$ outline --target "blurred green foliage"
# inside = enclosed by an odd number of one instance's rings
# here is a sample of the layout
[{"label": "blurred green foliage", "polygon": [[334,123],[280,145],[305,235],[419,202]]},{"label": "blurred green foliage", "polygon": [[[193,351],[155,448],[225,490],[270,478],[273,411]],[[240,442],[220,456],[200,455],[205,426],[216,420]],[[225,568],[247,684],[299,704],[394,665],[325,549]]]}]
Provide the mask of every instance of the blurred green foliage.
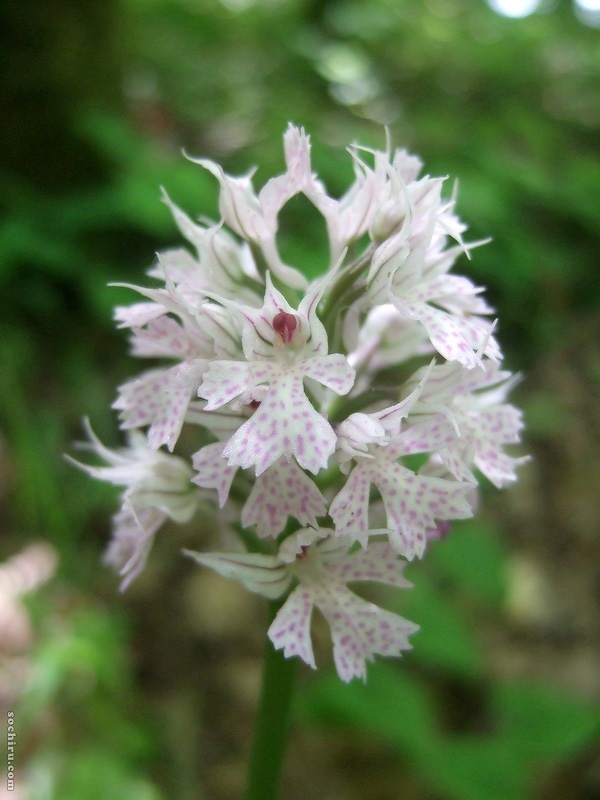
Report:
[{"label": "blurred green foliage", "polygon": [[[600,32],[577,21],[569,1],[543,3],[540,11],[520,21],[500,17],[481,0],[228,0],[119,0],[38,4],[9,1],[2,12],[8,34],[2,92],[9,112],[0,135],[0,321],[0,410],[2,414],[3,556],[15,551],[21,540],[41,536],[53,542],[62,556],[60,577],[35,612],[40,636],[21,707],[23,751],[32,750],[27,776],[34,800],[77,800],[104,797],[143,800],[174,796],[156,768],[156,757],[195,769],[142,708],[149,701],[136,682],[137,659],[129,652],[114,581],[98,568],[115,494],[66,466],[60,455],[80,433],[80,416],[89,414],[104,441],[116,442],[109,408],[117,384],[133,372],[123,337],[112,330],[112,306],[130,301],[128,290],[106,287],[110,281],[138,283],[155,250],[179,241],[168,211],[160,201],[160,185],[191,214],[217,215],[217,188],[212,178],[182,157],[181,150],[215,158],[234,174],[260,164],[257,182],[281,168],[281,135],[289,120],[304,126],[313,138],[315,166],[333,192],[343,192],[352,172],[342,148],[353,140],[382,148],[388,124],[395,143],[420,153],[429,172],[460,179],[458,212],[471,226],[471,240],[492,236],[493,244],[474,251],[472,264],[460,266],[486,285],[503,321],[500,333],[512,367],[528,369],[559,345],[566,331],[597,314],[600,289],[597,278],[600,97]],[[375,736],[407,758],[415,775],[439,797],[451,800],[510,800],[530,797],[545,770],[584,752],[598,730],[598,714],[557,690],[494,681],[477,628],[486,615],[501,619],[506,558],[497,530],[466,524],[432,547],[426,563],[409,568],[416,585],[397,609],[423,626],[409,657],[399,664],[374,664],[366,686],[343,686],[329,673],[310,682],[303,719],[351,726],[357,737]],[[322,267],[323,224],[302,199],[291,202],[282,217],[284,255],[314,276]],[[458,681],[475,711],[462,730],[444,725],[444,707],[432,687]],[[565,410],[553,396],[538,393],[531,400],[530,428],[539,435],[555,435],[564,426]],[[177,800],[199,796],[179,785]]]},{"label": "blurred green foliage", "polygon": [[[457,524],[446,541],[432,543],[426,564],[411,567],[407,575],[415,577],[415,586],[400,602],[392,601],[389,606],[423,626],[412,638],[414,652],[398,664],[380,662],[370,667],[367,683],[344,686],[332,674],[316,678],[301,699],[303,718],[326,726],[351,727],[361,738],[374,737],[394,748],[409,761],[409,770],[417,776],[418,782],[450,800],[526,800],[535,796],[550,765],[555,768],[574,754],[594,744],[600,731],[599,710],[547,687],[521,682],[489,681],[489,666],[484,662],[481,632],[475,630],[474,620],[481,619],[481,606],[496,614],[501,607],[506,556],[500,551],[497,535],[473,524]],[[448,725],[448,712],[439,686],[450,679],[464,692],[461,718]]]}]

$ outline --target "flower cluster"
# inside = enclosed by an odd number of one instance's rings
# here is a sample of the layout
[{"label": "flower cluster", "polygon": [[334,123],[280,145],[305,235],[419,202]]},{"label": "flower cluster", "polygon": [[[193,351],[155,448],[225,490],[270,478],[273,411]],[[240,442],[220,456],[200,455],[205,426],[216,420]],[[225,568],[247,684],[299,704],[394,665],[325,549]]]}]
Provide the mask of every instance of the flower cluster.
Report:
[{"label": "flower cluster", "polygon": [[[503,369],[490,308],[469,278],[449,273],[458,256],[473,249],[462,238],[466,229],[454,212],[455,198],[442,198],[443,179],[421,176],[421,162],[404,151],[349,149],[356,177],[341,199],[332,198],[312,170],[309,137],[291,124],[284,136],[286,170],[256,193],[250,177],[231,177],[210,160],[196,161],[220,182],[220,222],[196,223],[165,197],[188,247],[161,253],[150,273],[157,288],[134,287],[143,301],[115,310],[119,326],[130,330],[133,355],[171,362],[143,372],[120,387],[115,406],[132,443],[120,452],[106,449],[91,432],[92,448],[109,466],[85,468],[91,475],[126,487],[106,559],[120,570],[125,586],[142,570],[156,532],[165,520],[188,522],[199,503],[214,498],[241,534],[238,552],[188,553],[199,563],[241,582],[251,591],[282,603],[268,633],[275,647],[315,667],[310,628],[312,610],[318,607],[330,626],[336,669],[343,680],[365,676],[366,662],[377,654],[397,655],[410,647],[408,637],[418,626],[356,595],[347,585],[367,581],[404,588],[410,586],[402,572],[405,561],[423,555],[429,539],[448,529],[449,521],[472,516],[479,472],[499,487],[513,481],[520,459],[505,453],[506,446],[520,441],[521,413],[505,401],[514,379]],[[329,241],[328,269],[310,284],[300,268],[283,262],[277,243],[279,213],[287,202],[300,193],[322,214]],[[174,452],[184,424],[198,447],[190,463]]]}]

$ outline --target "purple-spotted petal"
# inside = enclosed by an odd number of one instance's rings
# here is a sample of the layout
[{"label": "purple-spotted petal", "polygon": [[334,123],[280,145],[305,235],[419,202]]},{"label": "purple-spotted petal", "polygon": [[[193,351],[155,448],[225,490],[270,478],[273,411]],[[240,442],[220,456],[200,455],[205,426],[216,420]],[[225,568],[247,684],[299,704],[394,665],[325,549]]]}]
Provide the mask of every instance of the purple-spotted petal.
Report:
[{"label": "purple-spotted petal", "polygon": [[348,554],[334,561],[327,566],[328,573],[338,581],[344,584],[356,581],[371,581],[401,588],[411,588],[412,584],[404,577],[403,572],[406,563],[400,560],[397,552],[386,542],[370,541],[367,549]]},{"label": "purple-spotted petal", "polygon": [[330,626],[333,644],[334,660],[338,674],[345,683],[356,677],[366,679],[366,661],[372,661],[375,655],[399,656],[402,652],[412,648],[407,637],[418,630],[418,626],[355,595],[344,585],[333,583],[320,585],[314,588],[314,604],[318,607]]},{"label": "purple-spotted petal", "polygon": [[337,533],[347,534],[354,538],[361,538],[369,529],[369,491],[372,478],[371,472],[366,462],[359,462],[349,475],[343,487],[330,504],[329,514],[334,521]]},{"label": "purple-spotted petal", "polygon": [[349,364],[346,357],[340,354],[329,354],[331,355],[310,357],[302,363],[302,369],[306,377],[313,379],[340,395],[348,394],[354,384],[355,376],[355,371]]},{"label": "purple-spotted petal", "polygon": [[245,468],[256,465],[256,476],[260,474],[282,457],[289,459],[293,456],[303,468],[315,474],[327,465],[328,460],[335,450],[336,438],[334,431],[324,417],[315,410],[306,397],[302,383],[302,374],[291,371],[282,374],[271,383],[266,396],[254,414],[234,435],[227,444],[223,452],[231,462]]},{"label": "purple-spotted petal", "polygon": [[501,450],[504,444],[518,443],[523,425],[521,411],[510,405],[505,404],[481,411],[479,414],[470,415],[468,419],[468,426],[475,442],[474,463],[493,484],[500,488],[515,480],[517,476],[515,470],[517,466],[528,461],[528,457],[515,458],[507,455]]},{"label": "purple-spotted petal", "polygon": [[314,600],[312,587],[308,587],[301,584],[290,595],[284,604],[279,610],[268,630],[267,634],[276,650],[283,650],[285,658],[298,655],[307,664],[314,669],[316,668],[310,633],[310,625]]},{"label": "purple-spotted petal", "polygon": [[206,412],[217,409],[241,395],[249,389],[250,381],[251,364],[245,362],[225,361],[213,361],[204,375],[202,383],[197,394],[208,401],[205,407]]},{"label": "purple-spotted petal", "polygon": [[481,365],[481,357],[477,352],[485,344],[484,354],[494,361],[502,357],[495,339],[490,335],[493,325],[488,321],[477,317],[455,315],[420,301],[408,301],[392,298],[397,309],[411,319],[416,319],[424,326],[433,345],[440,354],[449,361],[458,361],[470,370]]},{"label": "purple-spotted petal", "polygon": [[453,424],[439,414],[431,418],[427,418],[414,424],[407,428],[394,438],[387,451],[387,455],[405,455],[437,451],[442,448],[453,445],[457,439],[457,433]]},{"label": "purple-spotted petal", "polygon": [[465,495],[471,490],[470,484],[417,474],[396,463],[388,463],[373,476],[373,480],[381,494],[387,516],[387,523],[390,529],[389,538],[391,544],[400,553],[410,560],[416,555],[421,558],[426,545],[427,532],[435,528],[437,520],[462,519],[472,516],[472,510]]},{"label": "purple-spotted petal", "polygon": [[257,478],[242,512],[241,521],[244,528],[255,524],[257,533],[261,537],[275,537],[284,530],[288,517],[293,517],[304,526],[317,527],[317,518],[326,514],[326,507],[324,498],[314,483],[298,466],[293,460],[289,461],[281,459]]},{"label": "purple-spotted petal", "polygon": [[202,488],[214,489],[218,492],[219,506],[223,507],[228,498],[232,482],[238,467],[229,465],[223,454],[223,442],[218,442],[204,446],[193,455],[193,465],[198,474],[191,481]]},{"label": "purple-spotted petal", "polygon": [[185,362],[167,370],[154,370],[137,377],[121,386],[119,390],[119,395],[112,407],[120,411],[121,427],[127,429],[148,426],[148,442],[151,448],[157,449],[165,443],[172,452],[179,435],[191,397],[195,394],[206,364],[204,360],[199,359],[191,362]]},{"label": "purple-spotted petal", "polygon": [[467,518],[473,514],[465,496],[471,487],[467,484],[434,477],[415,474],[392,459],[382,457],[374,461],[361,461],[352,471],[345,485],[331,504],[329,512],[335,523],[337,534],[347,534],[357,539],[364,538],[369,529],[369,489],[372,482],[381,494],[387,516],[388,534],[390,542],[397,552],[411,560],[415,555],[421,556],[425,548],[427,532],[436,527],[436,520]]}]

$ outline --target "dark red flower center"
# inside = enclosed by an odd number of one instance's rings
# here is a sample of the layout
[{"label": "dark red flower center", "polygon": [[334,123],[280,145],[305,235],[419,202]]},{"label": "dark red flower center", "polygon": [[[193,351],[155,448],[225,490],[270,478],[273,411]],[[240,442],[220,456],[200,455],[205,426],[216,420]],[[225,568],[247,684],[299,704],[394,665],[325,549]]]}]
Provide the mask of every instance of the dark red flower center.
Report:
[{"label": "dark red flower center", "polygon": [[281,311],[273,317],[273,328],[285,344],[289,344],[292,340],[298,324],[297,316]]}]

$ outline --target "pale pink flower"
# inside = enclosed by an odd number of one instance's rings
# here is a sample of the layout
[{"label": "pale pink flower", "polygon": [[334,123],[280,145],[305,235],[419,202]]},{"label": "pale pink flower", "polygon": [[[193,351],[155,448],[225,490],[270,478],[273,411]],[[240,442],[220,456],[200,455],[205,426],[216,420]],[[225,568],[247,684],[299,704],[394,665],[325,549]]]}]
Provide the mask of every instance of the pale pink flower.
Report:
[{"label": "pale pink flower", "polygon": [[105,461],[107,466],[95,466],[81,463],[67,456],[68,460],[93,477],[126,488],[121,497],[122,509],[113,519],[113,538],[106,555],[107,562],[119,569],[124,578],[123,589],[138,575],[144,565],[156,532],[167,519],[180,523],[189,522],[198,507],[198,491],[190,484],[193,473],[190,466],[182,458],[149,448],[144,436],[134,431],[129,434],[129,446],[115,450],[105,447],[96,436],[86,419],[85,424],[90,443],[86,448]]},{"label": "pale pink flower", "polygon": [[297,584],[279,610],[267,633],[276,649],[283,649],[285,657],[298,656],[310,666],[316,668],[310,632],[312,612],[316,608],[322,613],[330,627],[335,665],[340,678],[346,683],[355,677],[366,679],[366,663],[372,661],[375,655],[397,656],[411,647],[407,637],[418,630],[418,626],[397,615],[361,598],[348,588],[349,583],[372,582],[403,588],[412,586],[403,575],[403,564],[391,547],[384,542],[371,542],[368,551],[349,552],[349,541],[332,537],[333,531],[325,529],[311,530],[304,529],[287,538],[282,545],[277,556],[257,554],[230,554],[185,552],[199,563],[210,567],[225,576],[240,581],[251,591],[272,599],[282,597],[293,584]]},{"label": "pale pink flower", "polygon": [[[438,521],[471,517],[472,511],[466,498],[470,484],[421,474],[403,465],[400,458],[416,453],[436,451],[454,441],[455,433],[451,425],[442,418],[434,419],[415,436],[411,428],[386,438],[383,427],[377,431],[372,431],[373,423],[379,422],[378,415],[354,414],[353,428],[363,427],[364,435],[358,446],[356,440],[344,442],[344,449],[354,448],[353,458],[356,464],[351,471],[345,484],[331,503],[329,513],[335,524],[337,532],[365,543],[371,525],[369,515],[369,493],[371,484],[377,488],[382,498],[386,513],[389,541],[397,552],[409,559],[422,556],[425,549],[428,532],[436,528]],[[341,438],[347,432],[346,428],[340,432]]]},{"label": "pale pink flower", "polygon": [[[463,369],[458,363],[435,366],[431,372],[414,408],[415,414],[423,415],[441,413],[452,423],[459,434],[451,443],[439,449],[437,454],[451,473],[458,479],[477,482],[471,468],[476,466],[496,487],[501,488],[517,479],[516,468],[530,459],[526,457],[513,457],[504,452],[505,446],[520,443],[523,426],[522,412],[511,404],[504,402],[516,381],[515,377],[492,362],[485,361],[481,366],[471,371]],[[413,377],[413,382],[419,379],[418,373]]]},{"label": "pale pink flower", "polygon": [[[317,527],[317,518],[326,514],[326,503],[321,493],[314,483],[293,460],[282,458],[256,477],[251,491],[242,508],[241,521],[243,527],[255,526],[258,537],[275,537],[284,530],[289,517],[296,519],[301,525]],[[204,447],[193,456],[193,466],[198,471],[192,482],[203,488],[216,489],[221,509],[227,501],[233,479],[239,468],[236,464],[231,465],[223,455],[223,442],[217,442]]]},{"label": "pale pink flower", "polygon": [[225,223],[242,238],[260,247],[268,268],[281,280],[292,288],[301,289],[306,287],[307,281],[297,269],[283,263],[277,249],[276,236],[278,229],[278,214],[288,201],[303,190],[311,180],[310,167],[310,142],[303,130],[290,125],[284,137],[284,147],[287,170],[283,175],[272,178],[256,195],[252,183],[253,169],[247,176],[235,177],[227,175],[219,165],[207,159],[190,159],[212,173],[219,181],[221,189],[219,203],[220,212]]},{"label": "pale pink flower", "polygon": [[207,400],[206,410],[217,409],[243,394],[255,399],[255,388],[267,384],[268,389],[256,411],[239,429],[222,449],[230,464],[245,468],[255,466],[257,476],[282,457],[289,459],[293,456],[302,467],[316,474],[325,465],[335,449],[336,437],[331,425],[314,407],[306,396],[304,385],[305,379],[312,379],[339,395],[348,394],[354,382],[354,372],[344,355],[327,353],[327,335],[316,314],[316,308],[324,287],[317,283],[294,310],[280,292],[275,289],[268,276],[263,308],[257,309],[241,306],[234,309],[243,319],[242,343],[247,362],[213,361],[204,376],[199,395]]}]

